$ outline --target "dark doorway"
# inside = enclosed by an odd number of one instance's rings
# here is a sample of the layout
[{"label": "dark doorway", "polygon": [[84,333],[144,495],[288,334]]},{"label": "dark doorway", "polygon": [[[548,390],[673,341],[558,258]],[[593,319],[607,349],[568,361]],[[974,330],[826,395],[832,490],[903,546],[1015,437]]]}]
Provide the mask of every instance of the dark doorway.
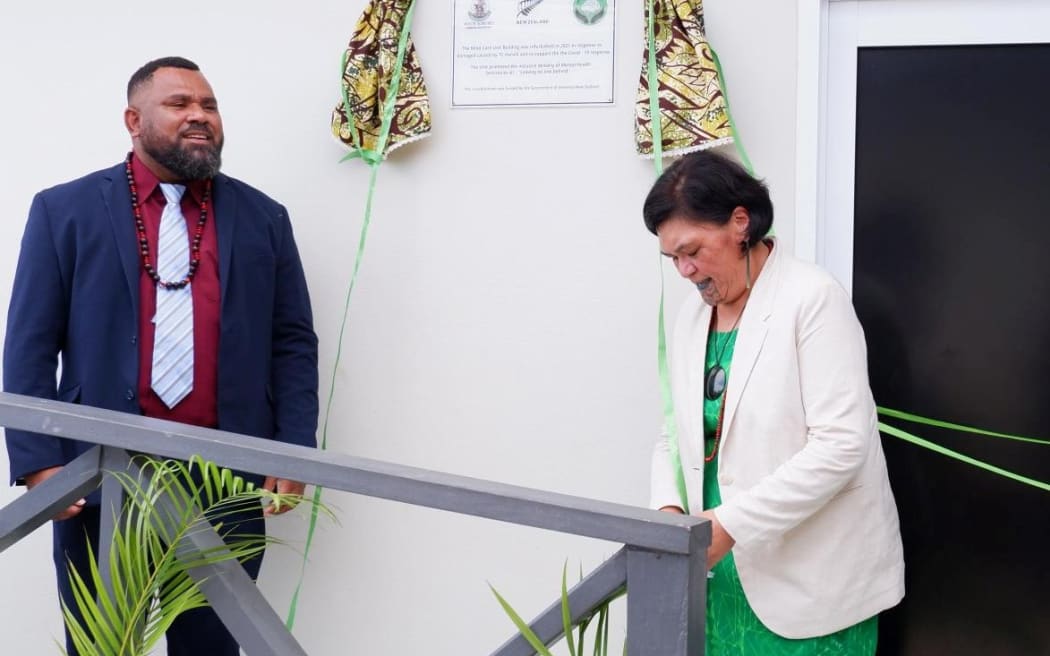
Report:
[{"label": "dark doorway", "polygon": [[[957,423],[1050,440],[1050,44],[1029,45],[863,48],[858,52],[854,300],[867,336],[872,384],[878,405]],[[907,569],[907,598],[899,608],[882,616],[879,654],[886,656],[1029,656],[1050,654],[1050,494],[884,435],[892,482],[900,511]],[[1050,446],[974,436],[887,420],[892,424],[979,459],[1041,481],[1050,481]]]}]

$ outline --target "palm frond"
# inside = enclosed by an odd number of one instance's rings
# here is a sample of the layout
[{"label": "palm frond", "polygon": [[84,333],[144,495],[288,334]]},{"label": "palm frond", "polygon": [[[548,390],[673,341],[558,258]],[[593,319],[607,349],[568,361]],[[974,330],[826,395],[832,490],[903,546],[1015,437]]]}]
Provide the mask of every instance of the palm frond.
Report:
[{"label": "palm frond", "polygon": [[[137,456],[130,471],[105,473],[116,478],[125,492],[125,504],[116,519],[108,561],[110,579],[105,581],[89,544],[89,571],[83,572],[68,564],[76,609],[63,606],[63,615],[73,643],[82,656],[144,656],[152,652],[176,618],[186,611],[209,605],[189,571],[198,568],[230,561],[245,562],[261,554],[269,545],[282,543],[277,538],[240,531],[235,522],[238,515],[265,502],[294,506],[303,500],[300,495],[284,495],[257,488],[229,470],[195,456],[188,463]],[[226,544],[214,548],[186,549],[192,538],[200,531],[220,532]],[[334,517],[328,508],[317,506],[329,516]]]}]

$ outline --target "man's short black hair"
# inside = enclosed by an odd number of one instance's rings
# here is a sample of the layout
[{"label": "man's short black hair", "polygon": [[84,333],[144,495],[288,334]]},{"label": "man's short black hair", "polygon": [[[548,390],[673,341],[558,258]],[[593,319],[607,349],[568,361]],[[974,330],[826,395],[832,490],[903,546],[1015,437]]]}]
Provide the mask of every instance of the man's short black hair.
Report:
[{"label": "man's short black hair", "polygon": [[168,67],[196,71],[200,70],[199,66],[195,63],[183,57],[171,56],[173,57],[165,57],[153,60],[145,64],[134,73],[129,80],[127,88],[127,97],[129,104],[135,90],[150,80],[157,69]]}]

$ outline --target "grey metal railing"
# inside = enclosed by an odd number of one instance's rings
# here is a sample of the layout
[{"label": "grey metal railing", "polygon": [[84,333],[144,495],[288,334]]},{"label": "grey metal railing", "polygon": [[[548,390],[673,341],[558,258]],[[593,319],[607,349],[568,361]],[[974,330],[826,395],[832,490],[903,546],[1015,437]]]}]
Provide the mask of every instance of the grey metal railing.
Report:
[{"label": "grey metal railing", "polygon": [[[582,580],[568,593],[573,621],[587,616],[623,587],[627,588],[627,651],[634,656],[695,656],[703,654],[706,577],[705,558],[711,530],[706,520],[433,471],[101,409],[0,392],[0,425],[7,427],[98,444],[46,481],[0,510],[0,552],[35,529],[71,503],[102,484],[102,506],[119,505],[120,487],[102,473],[128,467],[128,451],[186,460],[195,455],[233,469],[256,472],[363,495],[621,543],[625,547]],[[255,656],[306,656],[303,650],[240,566],[228,561],[194,571],[206,598],[248,655]],[[530,624],[547,645],[563,635],[560,599]],[[536,653],[521,636],[515,636],[493,652],[493,656],[524,656]],[[216,533],[195,531],[194,542],[182,548],[199,550],[213,547],[220,539]],[[102,512],[100,563],[108,563],[106,537],[112,534],[111,513]]]}]

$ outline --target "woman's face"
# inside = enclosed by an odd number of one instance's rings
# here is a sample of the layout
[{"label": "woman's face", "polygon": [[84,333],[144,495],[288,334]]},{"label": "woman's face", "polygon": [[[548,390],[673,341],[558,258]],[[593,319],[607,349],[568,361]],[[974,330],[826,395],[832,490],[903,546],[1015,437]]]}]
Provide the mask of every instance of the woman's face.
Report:
[{"label": "woman's face", "polygon": [[659,226],[657,233],[662,254],[672,259],[680,275],[689,280],[697,286],[705,303],[713,306],[736,300],[746,289],[745,261],[740,244],[746,240],[749,218],[745,209],[739,206],[733,212],[729,221],[724,225],[693,220],[675,214]]}]

